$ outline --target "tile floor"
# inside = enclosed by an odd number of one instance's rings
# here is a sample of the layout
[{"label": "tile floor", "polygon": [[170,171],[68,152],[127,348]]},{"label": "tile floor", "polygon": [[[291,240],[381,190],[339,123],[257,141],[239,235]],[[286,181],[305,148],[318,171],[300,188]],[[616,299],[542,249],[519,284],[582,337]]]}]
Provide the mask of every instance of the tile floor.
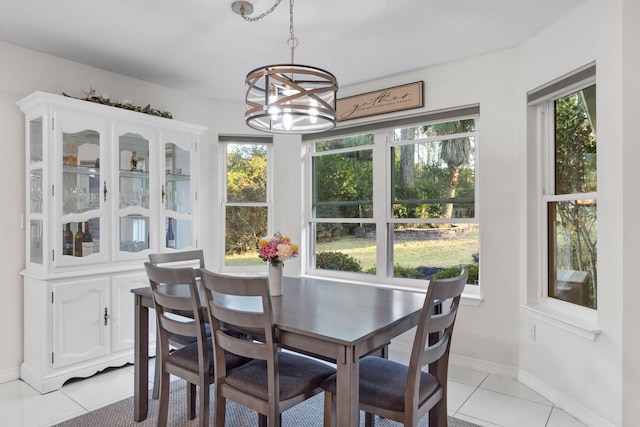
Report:
[{"label": "tile floor", "polygon": [[[449,384],[448,407],[450,415],[482,426],[493,427],[499,426],[512,427],[585,427],[583,424],[530,389],[514,380],[451,365],[449,373]],[[133,365],[129,365],[116,369],[111,369],[84,380],[73,380],[66,383],[61,390],[42,395],[20,380],[0,384],[0,425],[9,427],[47,427],[125,398],[131,395],[133,390]],[[150,363],[150,377],[152,378],[153,363]]]}]

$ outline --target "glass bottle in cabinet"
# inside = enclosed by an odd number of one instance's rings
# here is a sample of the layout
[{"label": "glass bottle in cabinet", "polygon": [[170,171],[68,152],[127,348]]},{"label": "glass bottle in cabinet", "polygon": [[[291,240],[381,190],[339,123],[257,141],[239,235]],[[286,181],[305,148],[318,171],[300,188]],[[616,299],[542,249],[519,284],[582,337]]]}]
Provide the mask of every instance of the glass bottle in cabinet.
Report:
[{"label": "glass bottle in cabinet", "polygon": [[153,173],[157,173],[157,168],[153,168],[150,156],[150,139],[154,133],[150,129],[137,128],[133,131],[123,131],[118,134],[118,151],[117,155],[119,188],[118,199],[118,222],[116,226],[118,246],[118,257],[123,260],[149,252],[150,246],[150,217],[151,200],[150,193],[150,178]]},{"label": "glass bottle in cabinet", "polygon": [[[54,266],[64,266],[105,262],[107,255],[100,243],[100,235],[106,226],[107,204],[110,189],[108,173],[104,173],[100,159],[104,158],[107,144],[104,143],[107,132],[107,122],[104,120],[80,116],[64,111],[56,111],[54,123],[54,160],[57,164],[54,168],[54,188],[55,206],[60,206],[60,211],[56,210],[54,217],[58,225],[57,229],[62,231],[56,237],[60,243],[55,247],[62,248],[59,256],[54,256]],[[87,226],[91,231],[93,241],[82,248],[83,241],[77,242],[76,237],[79,232],[85,233]],[[74,236],[74,247],[71,255],[66,248],[66,229],[68,223]],[[62,172],[57,175],[56,170]]]},{"label": "glass bottle in cabinet", "polygon": [[[26,264],[25,275],[33,274],[38,280],[62,274],[109,270],[113,265],[120,269],[142,268],[139,260],[146,259],[148,253],[197,248],[198,216],[197,194],[198,178],[197,142],[205,128],[198,126],[57,95],[36,92],[17,103],[25,117],[26,154],[25,193]],[[89,230],[90,238],[84,238],[82,251],[76,251],[74,236],[80,230]],[[172,220],[175,249],[165,247],[168,218]]]}]

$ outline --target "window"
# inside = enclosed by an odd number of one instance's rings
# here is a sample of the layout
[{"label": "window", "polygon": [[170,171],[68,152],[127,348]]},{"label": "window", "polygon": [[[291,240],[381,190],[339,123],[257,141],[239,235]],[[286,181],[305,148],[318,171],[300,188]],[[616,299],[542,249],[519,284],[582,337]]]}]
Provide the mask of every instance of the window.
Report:
[{"label": "window", "polygon": [[471,269],[470,284],[478,284],[479,230],[476,214],[476,189],[477,107],[469,109],[474,113],[466,116],[449,110],[443,119],[438,115],[370,125],[362,132],[331,131],[330,138],[313,139],[310,149],[310,256],[309,269],[320,275],[339,276],[369,275],[369,281],[375,276],[380,281],[427,280],[433,277],[450,277],[458,274],[463,265]]},{"label": "window", "polygon": [[312,215],[314,219],[311,229],[315,248],[310,253],[316,254],[312,268],[370,274],[375,274],[376,260],[376,246],[375,241],[376,225],[373,215],[374,206],[373,201],[373,150],[374,138],[373,134],[361,134],[357,135],[341,137],[329,140],[317,141],[314,145],[315,151],[312,156],[311,178],[312,192]]},{"label": "window", "polygon": [[544,198],[547,206],[548,250],[547,256],[548,274],[548,296],[587,307],[596,309],[597,269],[596,233],[597,229],[596,156],[595,110],[590,110],[595,106],[596,94],[594,84],[553,100],[553,125],[554,129],[553,148],[553,167],[548,168],[552,171],[549,181],[549,196]]},{"label": "window", "polygon": [[257,255],[257,243],[259,238],[267,234],[270,215],[271,204],[269,195],[270,181],[269,161],[270,143],[262,142],[237,142],[238,138],[227,140],[221,137],[223,144],[225,163],[225,190],[223,208],[225,245],[224,256],[225,267],[235,267],[265,264]]},{"label": "window", "polygon": [[474,117],[458,120],[394,129],[394,141],[390,146],[391,171],[390,196],[391,217],[389,223],[394,277],[408,277],[427,279],[433,275],[450,277],[459,274],[460,266],[467,266],[470,270],[470,283],[478,283],[479,230],[475,215],[476,188],[475,183],[475,142],[477,138]]},{"label": "window", "polygon": [[546,254],[542,255],[545,283],[542,296],[592,309],[597,309],[597,175],[596,100],[595,67],[589,67],[583,72],[554,85],[555,91],[534,101],[533,105],[538,111],[540,135],[544,155],[542,159],[543,183],[540,198],[546,241],[541,247]]}]

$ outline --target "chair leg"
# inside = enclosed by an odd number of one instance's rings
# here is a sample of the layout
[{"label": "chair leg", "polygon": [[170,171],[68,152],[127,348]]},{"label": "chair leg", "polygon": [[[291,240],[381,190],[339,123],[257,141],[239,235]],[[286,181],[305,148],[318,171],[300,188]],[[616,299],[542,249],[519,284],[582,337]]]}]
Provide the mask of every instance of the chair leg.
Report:
[{"label": "chair leg", "polygon": [[269,417],[266,415],[258,413],[258,427],[278,427],[282,426],[282,415],[281,413],[276,415],[272,417]]},{"label": "chair leg", "polygon": [[210,391],[209,388],[209,384],[205,384],[201,382],[200,389],[198,395],[200,405],[199,412],[199,424],[198,422],[199,427],[209,427],[209,395]]},{"label": "chair leg", "polygon": [[159,407],[158,414],[157,427],[166,427],[167,423],[168,414],[169,394],[169,373],[162,373],[160,384],[159,399]]},{"label": "chair leg", "polygon": [[154,376],[152,396],[153,399],[158,399],[159,397],[160,386],[161,376],[161,352],[159,338],[157,333],[156,336],[156,354],[155,361]]},{"label": "chair leg", "polygon": [[447,427],[448,423],[447,412],[447,407],[445,398],[443,397],[429,412],[429,427]]},{"label": "chair leg", "polygon": [[374,427],[375,425],[375,414],[369,413],[370,412],[365,412],[365,427]]},{"label": "chair leg", "polygon": [[188,382],[187,387],[187,411],[188,419],[193,420],[196,416],[196,385]]},{"label": "chair leg", "polygon": [[333,394],[329,392],[325,391],[324,408],[324,414],[323,427],[335,427],[336,421],[336,406],[333,398]]},{"label": "chair leg", "polygon": [[225,427],[226,411],[226,399],[222,397],[218,391],[218,387],[217,384],[214,393],[214,427]]}]

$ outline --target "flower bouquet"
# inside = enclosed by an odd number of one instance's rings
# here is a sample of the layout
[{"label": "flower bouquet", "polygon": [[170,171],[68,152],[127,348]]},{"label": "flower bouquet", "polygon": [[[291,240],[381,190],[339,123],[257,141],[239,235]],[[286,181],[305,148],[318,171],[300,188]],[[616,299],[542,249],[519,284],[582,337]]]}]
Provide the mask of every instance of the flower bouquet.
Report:
[{"label": "flower bouquet", "polygon": [[287,236],[283,236],[279,231],[271,237],[264,237],[259,240],[258,245],[258,249],[259,257],[265,261],[269,262],[271,265],[276,266],[298,255],[298,246],[291,243],[291,239]]}]

